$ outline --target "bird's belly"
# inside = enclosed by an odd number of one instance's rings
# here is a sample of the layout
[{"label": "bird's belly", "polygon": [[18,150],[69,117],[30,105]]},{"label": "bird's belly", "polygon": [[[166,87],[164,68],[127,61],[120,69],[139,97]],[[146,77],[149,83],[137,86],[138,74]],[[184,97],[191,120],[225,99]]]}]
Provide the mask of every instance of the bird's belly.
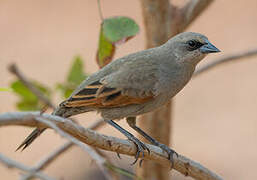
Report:
[{"label": "bird's belly", "polygon": [[111,120],[117,119],[121,119],[127,117],[132,117],[144,114],[145,113],[153,111],[162,106],[169,101],[167,94],[163,94],[150,101],[143,104],[134,105],[130,105],[122,107],[115,108],[103,109],[99,110],[103,118],[108,119],[113,119]]},{"label": "bird's belly", "polygon": [[163,87],[156,87],[163,90],[158,94],[158,96],[148,102],[142,103],[144,104],[133,105],[123,106],[125,107],[103,109],[99,110],[103,118],[110,119],[121,119],[127,117],[131,117],[140,115],[149,112],[153,111],[161,107],[170,101],[170,99],[174,97],[178,92],[182,90],[185,85],[187,84],[191,77],[192,73],[186,73],[184,74],[180,74],[175,78],[169,80],[162,84],[159,85]]}]

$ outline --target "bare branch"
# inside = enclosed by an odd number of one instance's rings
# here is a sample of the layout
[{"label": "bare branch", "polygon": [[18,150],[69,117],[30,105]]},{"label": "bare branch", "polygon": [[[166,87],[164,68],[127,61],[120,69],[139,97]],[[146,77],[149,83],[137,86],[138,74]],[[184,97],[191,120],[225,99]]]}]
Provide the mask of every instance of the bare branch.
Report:
[{"label": "bare branch", "polygon": [[214,1],[212,0],[190,0],[189,2],[185,4],[182,8],[177,7],[171,3],[170,6],[171,11],[170,26],[171,24],[170,33],[171,33],[170,36],[173,36],[179,33],[184,31],[203,11]]},{"label": "bare branch", "polygon": [[38,164],[33,167],[33,173],[31,173],[24,175],[21,179],[21,180],[25,180],[30,178],[34,176],[36,171],[37,173],[39,170],[43,170],[44,169],[52,162],[64,152],[66,152],[73,144],[70,142],[66,142],[66,143],[57,149],[53,152],[51,153],[46,157],[41,160]]},{"label": "bare branch", "polygon": [[25,172],[34,173],[34,176],[41,179],[46,180],[54,180],[53,178],[49,177],[46,175],[40,172],[33,172],[33,169],[30,168],[22,164],[11,159],[4,156],[5,155],[0,154],[0,162],[1,162],[9,168],[16,168],[21,170]]},{"label": "bare branch", "polygon": [[207,64],[199,68],[195,71],[194,76],[195,77],[200,74],[201,74],[206,71],[218,66],[219,65],[223,65],[221,64],[232,62],[243,59],[243,58],[247,58],[252,57],[257,55],[257,49],[252,49],[254,50],[251,50],[243,52],[233,54],[228,56],[222,57],[218,59],[211,61]]},{"label": "bare branch", "polygon": [[55,157],[56,159],[58,155],[63,153],[65,152],[71,147],[72,143],[68,142],[66,142],[66,143],[57,149],[53,152],[49,154],[46,158],[42,159],[34,168],[35,171],[42,170],[46,168],[48,164],[50,164],[53,160],[54,162]]},{"label": "bare branch", "polygon": [[101,6],[100,0],[97,0],[98,10],[101,21],[103,22],[104,19]]},{"label": "bare branch", "polygon": [[32,93],[38,97],[38,99],[48,106],[54,109],[55,107],[52,103],[44,94],[39,91],[37,87],[36,87],[21,73],[18,68],[15,64],[11,64],[9,67],[9,71],[15,75]]},{"label": "bare branch", "polygon": [[[0,126],[13,125],[38,126],[36,127],[50,127],[50,126],[59,128],[67,134],[69,134],[69,139],[80,146],[85,148],[84,143],[99,148],[106,150],[111,151],[117,152],[121,154],[126,154],[131,156],[135,156],[137,150],[134,144],[128,140],[124,140],[114,137],[103,135],[94,131],[85,128],[75,123],[68,119],[65,119],[60,117],[47,114],[44,114],[40,116],[38,112],[16,112],[12,113],[8,113],[0,114]],[[174,155],[174,168],[181,173],[192,177],[198,179],[220,180],[223,179],[206,168],[195,162],[183,156],[179,155],[178,157]],[[168,159],[168,155],[164,152],[158,147],[148,144],[145,145],[150,149],[151,153],[149,154],[145,151],[145,159],[151,160],[159,163],[167,167],[171,166],[170,162]],[[72,140],[70,137],[70,135],[76,138],[76,141]],[[45,119],[51,120],[51,125],[48,120],[47,123]],[[54,126],[52,125],[54,122]],[[79,140],[80,142],[76,142]]]},{"label": "bare branch", "polygon": [[182,31],[188,27],[203,11],[206,10],[209,5],[213,2],[215,2],[212,0],[190,0],[185,6],[178,10],[180,14],[182,22],[179,27],[180,31]]}]

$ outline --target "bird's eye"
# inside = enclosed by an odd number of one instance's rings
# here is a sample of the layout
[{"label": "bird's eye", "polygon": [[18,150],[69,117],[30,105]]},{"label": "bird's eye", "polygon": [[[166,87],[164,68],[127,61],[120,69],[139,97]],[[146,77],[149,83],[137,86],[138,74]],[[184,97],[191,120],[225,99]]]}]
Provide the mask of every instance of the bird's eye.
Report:
[{"label": "bird's eye", "polygon": [[201,42],[194,40],[190,40],[186,43],[188,44],[188,50],[192,51],[197,49],[201,47],[203,44]]},{"label": "bird's eye", "polygon": [[189,46],[193,48],[194,46],[195,48],[196,42],[192,40],[191,39],[188,43]]}]

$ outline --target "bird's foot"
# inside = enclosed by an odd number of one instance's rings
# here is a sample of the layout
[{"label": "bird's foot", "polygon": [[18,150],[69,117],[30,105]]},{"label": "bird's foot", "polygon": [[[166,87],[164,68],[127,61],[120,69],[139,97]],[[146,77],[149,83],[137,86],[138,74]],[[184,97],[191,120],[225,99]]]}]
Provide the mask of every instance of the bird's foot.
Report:
[{"label": "bird's foot", "polygon": [[173,155],[175,154],[178,158],[178,153],[171,149],[167,146],[163,144],[159,143],[156,145],[161,148],[163,151],[167,152],[168,156],[169,161],[170,159],[171,164],[171,168],[173,168],[174,164],[174,160]]},{"label": "bird's foot", "polygon": [[[141,152],[142,154],[142,159],[144,156],[144,151],[147,150],[150,155],[150,151],[148,147],[142,142],[138,139],[132,135],[133,136],[128,137],[129,140],[133,142],[136,146],[137,148],[137,152],[135,156],[135,161],[130,165],[134,165],[138,160]],[[141,161],[140,165],[142,163]]]}]

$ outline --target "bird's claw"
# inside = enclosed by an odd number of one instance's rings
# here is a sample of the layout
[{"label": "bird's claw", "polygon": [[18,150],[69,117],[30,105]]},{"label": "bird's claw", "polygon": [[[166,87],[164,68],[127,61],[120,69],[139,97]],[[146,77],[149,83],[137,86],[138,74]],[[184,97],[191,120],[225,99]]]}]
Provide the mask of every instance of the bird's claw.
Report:
[{"label": "bird's claw", "polygon": [[178,157],[179,156],[178,153],[171,149],[167,146],[163,144],[160,144],[159,146],[163,151],[167,152],[168,156],[169,161],[170,159],[171,164],[171,168],[175,167],[174,166],[174,160],[173,156],[174,154]]},{"label": "bird's claw", "polygon": [[119,153],[118,152],[116,153],[119,159],[122,159]]},{"label": "bird's claw", "polygon": [[[135,161],[130,165],[134,165],[138,160],[140,155],[141,152],[142,154],[142,159],[144,156],[144,152],[145,150],[148,151],[149,155],[150,153],[150,151],[148,147],[142,142],[136,138],[135,137],[132,137],[128,139],[130,140],[135,144],[137,148],[137,152],[135,156]],[[141,160],[140,162],[140,166],[142,164]]]},{"label": "bird's claw", "polygon": [[143,160],[142,158],[139,162],[139,167],[142,167]]}]

